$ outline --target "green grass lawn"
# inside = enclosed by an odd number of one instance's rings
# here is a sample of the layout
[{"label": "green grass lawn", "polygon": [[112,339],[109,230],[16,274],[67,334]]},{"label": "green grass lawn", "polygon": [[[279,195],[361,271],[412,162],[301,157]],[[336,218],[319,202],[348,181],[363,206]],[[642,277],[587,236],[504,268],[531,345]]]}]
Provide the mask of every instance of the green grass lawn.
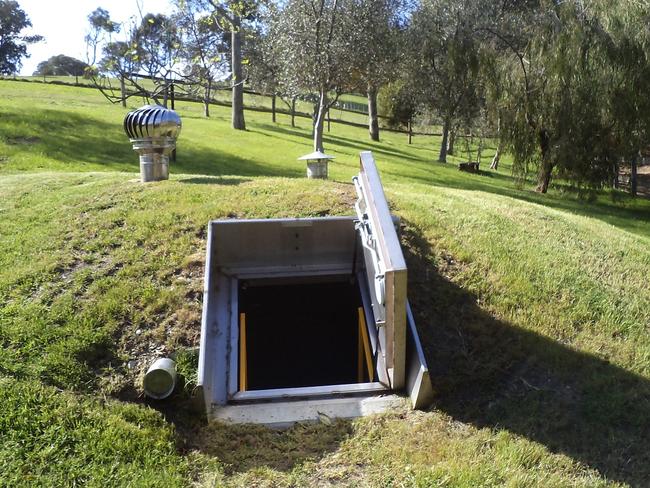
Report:
[{"label": "green grass lawn", "polygon": [[[0,486],[332,486],[646,486],[650,477],[650,336],[650,202],[604,191],[588,203],[565,185],[557,184],[548,195],[536,195],[528,185],[515,186],[507,160],[499,172],[460,173],[454,164],[436,164],[438,138],[417,136],[410,147],[402,134],[382,133],[382,143],[370,142],[365,130],[333,123],[324,143],[334,157],[328,182],[305,180],[305,167],[294,159],[311,151],[309,120],[300,118],[295,129],[283,115],[273,124],[269,113],[247,112],[247,132],[231,131],[229,110],[214,106],[211,119],[202,119],[200,106],[183,102],[177,105],[184,124],[170,181],[142,185],[137,181],[138,161],[120,127],[126,110],[109,104],[97,93],[87,89],[3,81],[0,103],[0,446]],[[199,333],[206,224],[211,218],[256,218],[350,214],[354,198],[350,178],[357,170],[359,150],[373,150],[394,212],[402,218],[402,234],[409,270],[409,293],[434,382],[436,401],[426,412],[402,410],[375,417],[273,431],[257,426],[204,425],[191,400]],[[175,355],[186,384],[169,402],[150,402],[141,396],[140,380],[149,360],[161,353]]]}]

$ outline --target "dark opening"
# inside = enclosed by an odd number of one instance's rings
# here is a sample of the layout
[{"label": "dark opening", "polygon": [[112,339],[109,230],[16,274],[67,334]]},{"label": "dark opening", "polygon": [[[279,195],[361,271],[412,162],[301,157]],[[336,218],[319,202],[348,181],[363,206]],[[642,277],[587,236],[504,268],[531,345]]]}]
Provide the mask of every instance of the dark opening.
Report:
[{"label": "dark opening", "polygon": [[[358,383],[358,355],[359,333],[358,310],[362,305],[358,284],[348,281],[271,284],[262,281],[241,283],[239,293],[239,312],[246,315],[247,390],[270,389]],[[364,381],[368,381],[366,371]]]}]

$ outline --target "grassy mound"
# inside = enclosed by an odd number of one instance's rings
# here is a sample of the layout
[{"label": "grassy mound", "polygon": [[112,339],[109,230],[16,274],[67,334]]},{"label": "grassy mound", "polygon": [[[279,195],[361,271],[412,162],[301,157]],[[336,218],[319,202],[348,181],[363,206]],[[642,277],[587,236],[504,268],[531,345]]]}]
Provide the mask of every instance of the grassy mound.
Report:
[{"label": "grassy mound", "polygon": [[[363,130],[334,124],[325,145],[336,157],[328,182],[307,181],[296,157],[311,151],[308,126],[291,127],[283,116],[273,125],[268,114],[247,113],[248,132],[230,131],[226,109],[215,108],[212,120],[201,119],[199,106],[179,104],[184,126],[170,181],[141,186],[137,180],[137,160],[119,126],[125,112],[89,90],[0,81],[4,95],[0,103],[0,401],[0,477],[8,485],[174,486],[201,485],[277,486],[332,485],[369,486],[642,486],[650,477],[650,458],[645,447],[650,426],[650,288],[650,204],[604,193],[587,203],[560,185],[545,197],[516,186],[506,172],[470,175],[434,162],[437,139],[420,137],[412,147],[396,134],[382,134],[382,143],[367,143]],[[249,426],[204,425],[189,401],[198,342],[206,226],[209,219],[351,214],[354,193],[349,181],[357,169],[358,150],[374,150],[393,210],[402,218],[402,234],[408,262],[410,297],[433,376],[437,400],[428,412],[402,412],[330,425],[299,425],[282,433]],[[150,358],[163,354],[177,354],[188,381],[172,402],[150,402],[141,397],[139,379]]]}]

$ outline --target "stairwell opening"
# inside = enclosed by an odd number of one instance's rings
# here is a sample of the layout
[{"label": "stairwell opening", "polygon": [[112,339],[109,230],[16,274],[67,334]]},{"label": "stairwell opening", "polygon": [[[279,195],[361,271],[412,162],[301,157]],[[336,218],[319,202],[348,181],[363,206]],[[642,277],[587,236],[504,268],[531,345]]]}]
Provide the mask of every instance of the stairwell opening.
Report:
[{"label": "stairwell opening", "polygon": [[374,362],[367,337],[360,330],[360,312],[363,306],[358,283],[348,275],[307,280],[286,279],[282,280],[264,279],[242,281],[239,285],[239,334],[240,338],[239,371],[239,391],[310,387],[325,385],[339,385],[374,381]]}]

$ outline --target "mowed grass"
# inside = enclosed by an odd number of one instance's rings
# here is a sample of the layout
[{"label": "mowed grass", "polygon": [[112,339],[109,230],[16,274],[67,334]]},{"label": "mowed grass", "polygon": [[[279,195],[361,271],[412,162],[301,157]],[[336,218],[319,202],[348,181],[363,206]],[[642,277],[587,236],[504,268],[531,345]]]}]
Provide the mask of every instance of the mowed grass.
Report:
[{"label": "mowed grass", "polygon": [[[364,130],[333,124],[325,148],[336,157],[329,182],[307,181],[296,157],[311,151],[308,120],[291,129],[287,117],[272,125],[269,114],[247,112],[248,132],[230,131],[228,110],[215,107],[211,120],[202,119],[199,105],[178,104],[184,125],[170,181],[144,185],[137,182],[137,159],[121,129],[124,108],[107,105],[100,95],[87,89],[2,82],[0,109],[0,451],[0,485],[197,486],[646,486],[650,476],[650,457],[646,448],[650,435],[650,286],[650,204],[603,192],[590,204],[560,184],[546,197],[515,186],[506,163],[502,172],[470,175],[436,162],[438,139],[417,137],[411,147],[401,135],[383,133],[381,143],[370,143]],[[349,178],[358,170],[358,151],[370,149],[375,153],[393,211],[402,217],[402,237],[409,267],[409,291],[434,382],[436,401],[425,413],[405,409],[381,416],[330,425],[300,425],[279,433],[261,427],[204,425],[190,400],[199,334],[205,230],[209,219],[351,214],[354,197]],[[149,359],[162,352],[178,356],[188,382],[170,402],[150,402],[140,396],[140,377]]]}]

